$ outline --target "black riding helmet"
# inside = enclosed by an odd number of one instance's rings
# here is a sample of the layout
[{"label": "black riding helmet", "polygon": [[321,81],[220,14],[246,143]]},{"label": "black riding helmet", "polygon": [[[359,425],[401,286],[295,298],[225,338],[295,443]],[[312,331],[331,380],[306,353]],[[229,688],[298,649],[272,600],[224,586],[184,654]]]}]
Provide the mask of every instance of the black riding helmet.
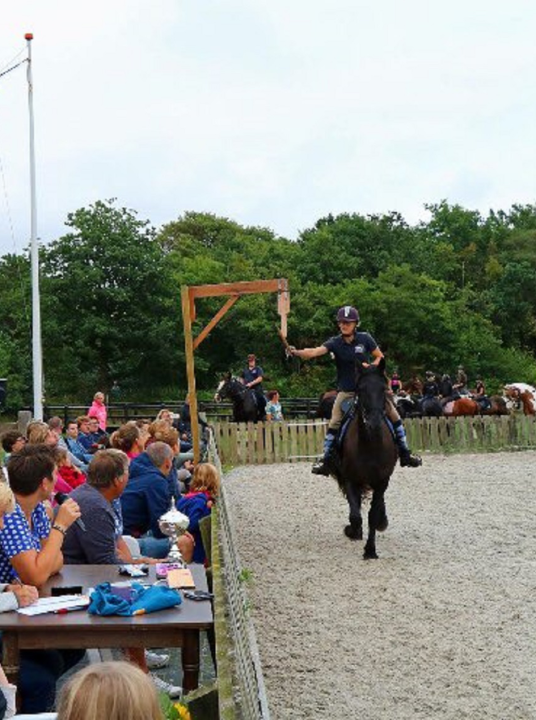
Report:
[{"label": "black riding helmet", "polygon": [[357,325],[359,325],[360,321],[358,310],[352,306],[347,305],[340,308],[337,313],[336,319],[337,323],[342,322],[356,322]]}]

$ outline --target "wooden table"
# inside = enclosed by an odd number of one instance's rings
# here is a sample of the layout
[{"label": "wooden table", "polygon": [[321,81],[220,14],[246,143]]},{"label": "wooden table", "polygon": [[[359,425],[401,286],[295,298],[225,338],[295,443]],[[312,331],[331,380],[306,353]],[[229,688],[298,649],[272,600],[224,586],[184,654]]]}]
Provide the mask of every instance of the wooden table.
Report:
[{"label": "wooden table", "polygon": [[[46,614],[30,617],[14,612],[0,614],[0,629],[2,633],[3,655],[2,665],[10,682],[17,684],[19,669],[19,651],[29,649],[118,648],[140,647],[145,648],[163,648],[182,647],[183,686],[185,693],[198,687],[200,659],[200,631],[213,625],[211,603],[207,601],[197,602],[184,598],[180,606],[137,617],[112,616],[108,617],[89,615],[86,610],[62,614]],[[50,579],[40,590],[40,597],[50,596],[51,587],[64,586],[83,586],[83,593],[102,582],[118,582],[126,579],[120,576],[116,565],[70,565],[64,567],[61,572]],[[189,566],[193,574],[196,589],[207,590],[205,570],[202,565],[193,564]],[[156,581],[154,566],[150,566],[148,581]]]}]

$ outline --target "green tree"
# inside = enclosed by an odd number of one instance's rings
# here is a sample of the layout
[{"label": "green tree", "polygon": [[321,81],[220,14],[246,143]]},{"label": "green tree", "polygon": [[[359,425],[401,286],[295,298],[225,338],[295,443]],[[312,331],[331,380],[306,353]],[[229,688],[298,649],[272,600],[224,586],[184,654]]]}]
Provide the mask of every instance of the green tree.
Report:
[{"label": "green tree", "polygon": [[72,230],[44,250],[42,265],[44,363],[49,394],[88,394],[111,385],[112,379],[117,379],[123,388],[149,388],[173,382],[179,375],[179,363],[181,356],[178,333],[179,291],[173,284],[165,257],[148,222],[138,219],[135,212],[119,207],[112,200],[97,202],[88,208],[80,209],[68,216],[67,224]]}]

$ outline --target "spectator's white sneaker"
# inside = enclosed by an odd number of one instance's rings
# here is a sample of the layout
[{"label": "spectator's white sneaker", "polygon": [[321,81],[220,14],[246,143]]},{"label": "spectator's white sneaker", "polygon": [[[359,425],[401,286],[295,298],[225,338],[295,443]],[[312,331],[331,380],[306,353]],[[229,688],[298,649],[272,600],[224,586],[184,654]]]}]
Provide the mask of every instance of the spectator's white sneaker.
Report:
[{"label": "spectator's white sneaker", "polygon": [[145,650],[145,658],[148,670],[153,670],[162,668],[166,667],[169,663],[170,655],[166,654],[160,654]]},{"label": "spectator's white sneaker", "polygon": [[159,677],[152,673],[150,673],[150,677],[156,689],[165,693],[172,699],[180,698],[183,693],[182,687],[173,685],[163,680]]}]

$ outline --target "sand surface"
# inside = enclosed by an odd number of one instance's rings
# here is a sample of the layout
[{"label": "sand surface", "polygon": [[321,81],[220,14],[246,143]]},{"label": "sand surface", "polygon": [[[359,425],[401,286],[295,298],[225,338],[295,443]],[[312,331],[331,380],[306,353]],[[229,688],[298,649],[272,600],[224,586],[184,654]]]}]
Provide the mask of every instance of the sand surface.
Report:
[{"label": "sand surface", "polygon": [[396,469],[386,496],[390,527],[377,538],[378,560],[363,561],[363,541],[352,542],[342,535],[348,508],[334,481],[313,476],[305,464],[246,467],[231,471],[226,481],[236,527],[241,563],[254,574],[248,589],[273,720],[324,719],[403,720],[429,719],[536,720],[536,452],[480,455],[427,456],[421,469]]}]

